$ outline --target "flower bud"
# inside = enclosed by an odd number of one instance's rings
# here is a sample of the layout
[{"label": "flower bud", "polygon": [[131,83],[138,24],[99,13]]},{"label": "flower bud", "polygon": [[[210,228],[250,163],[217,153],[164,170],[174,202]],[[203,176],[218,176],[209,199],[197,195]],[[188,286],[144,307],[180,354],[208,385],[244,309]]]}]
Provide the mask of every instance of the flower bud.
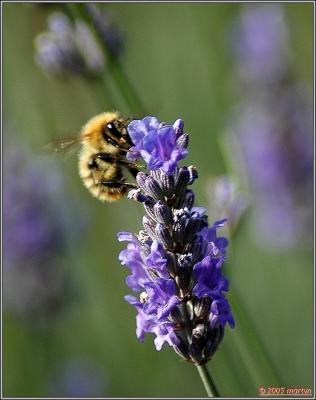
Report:
[{"label": "flower bud", "polygon": [[154,221],[152,219],[145,215],[143,218],[143,226],[148,235],[150,236],[152,240],[156,240],[155,225]]},{"label": "flower bud", "polygon": [[170,275],[173,277],[175,276],[177,269],[177,263],[176,256],[171,252],[167,251],[165,256],[167,260],[167,269]]},{"label": "flower bud", "polygon": [[173,127],[174,128],[176,135],[177,140],[183,133],[184,123],[182,119],[178,119],[174,122]]},{"label": "flower bud", "polygon": [[210,359],[216,351],[223,338],[224,334],[224,330],[222,326],[217,327],[219,328],[212,329],[209,331],[207,343],[206,343],[204,351],[204,356],[206,361]]},{"label": "flower bud", "polygon": [[171,198],[174,194],[174,185],[175,187],[174,176],[172,175],[167,175],[164,171],[160,171],[160,176],[158,181],[164,193],[167,198]]},{"label": "flower bud", "polygon": [[168,318],[170,321],[176,324],[181,324],[183,322],[183,318],[181,313],[179,309],[180,308],[174,308],[169,315]]},{"label": "flower bud", "polygon": [[177,208],[187,208],[190,210],[194,204],[195,196],[193,191],[188,189],[189,190],[186,190],[184,194],[179,200],[176,205]]},{"label": "flower bud", "polygon": [[145,191],[152,197],[156,200],[163,200],[164,198],[164,196],[161,188],[157,182],[153,177],[149,176],[146,178],[145,185]]},{"label": "flower bud", "polygon": [[178,137],[177,142],[176,142],[178,146],[182,147],[187,148],[189,143],[189,135],[185,133],[183,134],[182,135]]},{"label": "flower bud", "polygon": [[187,243],[193,240],[195,236],[199,229],[200,225],[200,219],[199,217],[197,218],[190,218],[186,226],[185,233],[185,242]]},{"label": "flower bud", "polygon": [[185,297],[188,291],[190,284],[190,276],[191,274],[189,270],[188,269],[180,268],[177,273],[175,280],[182,294],[181,298],[182,297]]},{"label": "flower bud", "polygon": [[141,190],[142,189],[133,189],[129,191],[127,196],[128,198],[141,203],[150,203],[150,198],[144,194],[143,193]]},{"label": "flower bud", "polygon": [[188,169],[190,178],[189,179],[189,185],[193,185],[192,184],[198,177],[198,173],[197,169],[193,166],[189,166]]},{"label": "flower bud", "polygon": [[168,225],[172,224],[173,220],[173,217],[171,209],[164,204],[163,202],[159,201],[155,204],[154,209],[154,213],[155,219],[159,222],[163,224]]},{"label": "flower bud", "polygon": [[165,249],[172,249],[173,247],[173,241],[171,235],[169,231],[166,227],[159,223],[156,226],[155,231],[157,239],[161,242]]},{"label": "flower bud", "polygon": [[176,196],[181,197],[185,191],[190,181],[190,172],[187,167],[181,167],[178,173],[178,174],[175,187],[175,192]]},{"label": "flower bud", "polygon": [[138,172],[137,177],[136,175],[136,180],[139,187],[141,189],[144,191],[145,191],[145,182],[147,178],[147,175],[143,172]]},{"label": "flower bud", "polygon": [[200,298],[196,298],[194,304],[194,313],[197,319],[203,319],[209,315],[211,303],[211,299],[209,297],[206,297],[199,299]]},{"label": "flower bud", "polygon": [[182,217],[184,218],[178,220],[178,221],[173,224],[173,238],[175,243],[182,244],[184,243],[185,234],[186,230],[186,226],[187,222],[188,222],[186,217]]},{"label": "flower bud", "polygon": [[146,204],[145,202],[144,206],[144,210],[145,208],[146,212],[151,219],[155,221],[156,219],[156,217],[154,212],[154,208],[152,204]]},{"label": "flower bud", "polygon": [[180,343],[181,344],[175,345],[173,347],[174,351],[182,358],[185,360],[190,360],[189,350],[187,345],[182,339]]}]

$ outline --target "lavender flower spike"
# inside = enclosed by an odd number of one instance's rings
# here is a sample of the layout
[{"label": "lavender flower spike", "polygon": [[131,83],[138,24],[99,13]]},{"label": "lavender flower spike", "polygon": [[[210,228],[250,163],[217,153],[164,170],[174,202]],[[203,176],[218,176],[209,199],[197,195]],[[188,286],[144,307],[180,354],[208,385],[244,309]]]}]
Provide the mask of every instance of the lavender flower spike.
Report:
[{"label": "lavender flower spike", "polygon": [[82,20],[76,20],[74,24],[70,20],[64,13],[56,12],[50,15],[47,22],[48,30],[40,33],[35,39],[35,61],[43,70],[50,74],[57,75],[65,75],[69,74],[80,75],[88,77],[95,77],[101,74],[105,68],[106,62],[105,58],[88,25]]},{"label": "lavender flower spike", "polygon": [[194,192],[188,188],[197,177],[197,171],[193,166],[181,167],[177,163],[187,155],[188,136],[184,131],[183,120],[178,120],[172,125],[162,124],[154,117],[146,117],[142,120],[133,120],[127,128],[134,145],[127,155],[129,159],[143,158],[147,165],[147,173],[139,172],[137,178],[138,189],[131,191],[128,197],[143,204],[146,214],[143,219],[143,229],[136,235],[126,232],[119,232],[118,241],[128,241],[127,248],[120,253],[119,258],[123,266],[127,266],[131,273],[126,280],[128,286],[137,293],[137,297],[129,295],[124,298],[137,309],[136,325],[136,333],[139,340],[143,341],[146,333],[153,333],[156,337],[154,343],[158,351],[166,341],[183,359],[198,365],[205,364],[214,354],[224,335],[224,329],[227,323],[233,328],[235,323],[225,294],[228,290],[229,283],[222,273],[228,239],[217,236],[217,230],[225,224],[225,219],[216,222],[209,228],[204,208],[194,207]]}]

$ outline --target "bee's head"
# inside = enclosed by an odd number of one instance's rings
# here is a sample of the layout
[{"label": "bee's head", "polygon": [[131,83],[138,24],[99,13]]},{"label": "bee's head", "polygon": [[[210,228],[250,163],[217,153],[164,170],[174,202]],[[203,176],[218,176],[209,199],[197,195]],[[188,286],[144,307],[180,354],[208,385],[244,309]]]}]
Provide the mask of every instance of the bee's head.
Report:
[{"label": "bee's head", "polygon": [[85,124],[81,132],[81,137],[94,148],[96,152],[115,153],[121,150],[123,154],[133,145],[127,131],[127,125],[129,121],[121,118],[117,112],[104,112],[93,117]]},{"label": "bee's head", "polygon": [[127,131],[126,126],[123,122],[118,119],[113,119],[112,121],[105,123],[103,128],[102,135],[103,139],[105,140],[107,144],[111,144],[115,147],[122,149],[127,150],[133,145]]}]

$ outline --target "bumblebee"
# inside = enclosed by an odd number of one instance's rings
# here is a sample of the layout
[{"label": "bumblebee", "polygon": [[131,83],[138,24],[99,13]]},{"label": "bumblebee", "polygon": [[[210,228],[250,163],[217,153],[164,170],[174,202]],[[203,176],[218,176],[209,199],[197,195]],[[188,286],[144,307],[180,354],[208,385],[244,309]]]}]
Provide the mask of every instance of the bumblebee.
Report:
[{"label": "bumblebee", "polygon": [[126,154],[132,145],[132,143],[127,131],[127,124],[130,120],[125,120],[121,118],[118,112],[104,112],[93,117],[84,125],[78,139],[61,141],[56,151],[67,149],[76,143],[80,143],[79,158],[79,174],[84,184],[93,196],[104,202],[112,202],[120,199],[126,195],[129,189],[137,187],[127,182],[123,174],[125,169],[135,178],[139,170],[137,165],[131,162],[126,159]]}]

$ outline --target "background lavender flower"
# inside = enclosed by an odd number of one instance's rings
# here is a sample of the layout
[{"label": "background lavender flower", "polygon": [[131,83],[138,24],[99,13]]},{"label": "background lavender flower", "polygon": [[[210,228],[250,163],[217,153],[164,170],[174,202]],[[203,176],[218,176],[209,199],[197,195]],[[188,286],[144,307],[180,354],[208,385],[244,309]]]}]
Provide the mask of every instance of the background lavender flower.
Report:
[{"label": "background lavender flower", "polygon": [[69,277],[62,265],[62,256],[66,246],[67,216],[62,191],[62,180],[58,169],[47,160],[44,168],[41,162],[28,157],[26,152],[12,148],[5,153],[3,184],[3,247],[4,309],[12,314],[22,317],[41,317],[56,312],[64,302],[70,290],[70,284]]},{"label": "background lavender flower", "polygon": [[227,175],[223,175],[210,180],[207,185],[207,193],[209,200],[209,212],[212,218],[222,218],[227,217],[227,225],[231,234],[232,233],[247,209],[249,201],[245,192],[241,191],[236,182],[233,178]]},{"label": "background lavender flower", "polygon": [[96,363],[89,359],[79,358],[81,359],[72,359],[59,366],[53,377],[51,387],[51,395],[55,397],[100,397],[104,396],[107,384],[103,369]]},{"label": "background lavender flower", "polygon": [[128,241],[127,248],[120,253],[119,258],[122,264],[128,267],[131,273],[126,282],[129,287],[139,294],[139,298],[129,295],[124,298],[137,309],[137,339],[144,340],[144,333],[152,333],[156,334],[155,345],[158,351],[166,341],[183,358],[198,365],[206,363],[213,355],[222,339],[226,322],[233,328],[235,323],[225,296],[229,286],[228,281],[222,274],[222,266],[224,262],[228,242],[226,238],[217,236],[217,229],[224,225],[225,220],[218,221],[209,228],[203,209],[194,207],[194,193],[189,187],[197,177],[197,171],[193,166],[180,168],[177,162],[187,154],[188,135],[184,133],[182,120],[178,120],[172,125],[161,124],[155,117],[146,117],[142,120],[131,121],[127,129],[135,146],[130,149],[129,157],[133,159],[143,156],[150,173],[139,172],[137,176],[138,189],[130,191],[129,197],[144,204],[146,212],[143,221],[143,229],[136,235],[126,232],[118,233],[118,241]]},{"label": "background lavender flower", "polygon": [[235,36],[233,40],[235,52],[236,69],[240,72],[238,91],[248,94],[233,111],[229,127],[230,137],[235,136],[240,147],[241,158],[244,162],[253,199],[253,229],[258,243],[273,248],[289,248],[309,237],[312,229],[311,223],[312,209],[312,173],[313,169],[312,138],[312,105],[311,96],[303,84],[297,84],[291,77],[289,36],[282,7],[276,4],[244,6],[240,18],[236,23],[234,29]]},{"label": "background lavender flower", "polygon": [[243,7],[240,19],[233,28],[232,37],[233,49],[235,57],[237,61],[237,68],[240,78],[246,85],[251,82],[259,86],[273,83],[282,78],[287,68],[287,64],[289,60],[288,37],[288,33],[281,5],[276,4],[252,5],[251,4]]},{"label": "background lavender flower", "polygon": [[124,49],[124,41],[122,33],[118,27],[114,22],[113,15],[110,11],[103,8],[102,9],[96,4],[90,3],[86,3],[85,8],[92,18],[94,25],[106,47],[112,56],[117,57],[121,55]]},{"label": "background lavender flower", "polygon": [[105,59],[88,25],[82,20],[76,20],[74,25],[66,15],[60,12],[55,12],[50,15],[47,22],[48,27],[48,31],[40,33],[35,40],[35,59],[39,66],[49,73],[56,74],[74,73],[79,75],[94,76],[102,73],[105,66]]}]

